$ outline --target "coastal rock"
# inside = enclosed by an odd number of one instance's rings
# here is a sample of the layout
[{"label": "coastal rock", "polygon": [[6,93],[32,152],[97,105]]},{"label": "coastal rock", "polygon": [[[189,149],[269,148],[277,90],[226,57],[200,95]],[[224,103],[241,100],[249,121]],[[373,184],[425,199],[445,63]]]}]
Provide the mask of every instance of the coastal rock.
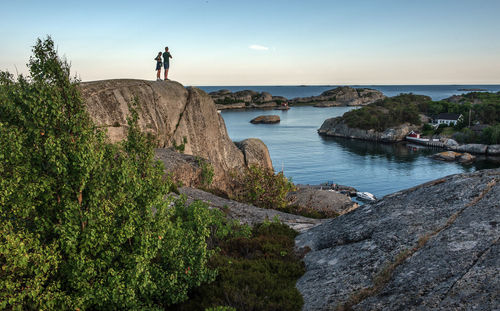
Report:
[{"label": "coastal rock", "polygon": [[182,182],[183,185],[187,187],[197,187],[202,186],[202,169],[200,165],[201,159],[194,156],[180,153],[171,148],[157,148],[155,151],[155,159],[162,161],[165,167],[165,171],[172,175],[173,180]]},{"label": "coastal rock", "polygon": [[464,145],[459,145],[457,148],[458,151],[471,153],[480,154],[486,154],[486,153],[488,146],[489,145],[479,144],[466,144]]},{"label": "coastal rock", "polygon": [[267,92],[262,92],[260,93],[255,91],[249,90],[238,91],[233,93],[228,90],[220,90],[218,91],[209,93],[216,104],[217,109],[221,110],[228,109],[255,108],[272,108],[280,106],[288,101],[284,96],[273,96]]},{"label": "coastal rock", "polygon": [[252,225],[266,221],[271,221],[276,218],[293,229],[299,232],[303,232],[324,222],[326,220],[314,219],[282,212],[276,210],[260,208],[252,205],[231,200],[222,198],[201,190],[187,187],[183,187],[179,189],[180,193],[186,195],[188,199],[188,203],[196,200],[200,200],[207,203],[212,208],[219,208],[231,219],[237,220],[241,223]]},{"label": "coastal rock", "polygon": [[334,309],[377,310],[495,310],[500,304],[500,207],[500,168],[450,176],[387,196],[376,203],[364,205],[351,212],[330,220],[297,236],[296,245],[299,250],[309,251],[305,257],[306,273],[298,280],[297,287],[304,297],[304,310],[330,310]]},{"label": "coastal rock", "polygon": [[365,88],[360,88],[356,89],[351,87],[343,86],[323,92],[321,95],[317,96],[293,98],[289,103],[292,105],[303,104],[312,104],[316,107],[348,106],[353,106],[366,105],[386,97],[380,92],[376,90]]},{"label": "coastal rock", "polygon": [[454,161],[458,159],[463,154],[452,151],[443,151],[445,152],[441,152],[434,155],[432,157],[438,160],[447,161]]},{"label": "coastal rock", "polygon": [[458,142],[453,139],[449,138],[451,139],[445,139],[444,143],[445,147],[457,147],[459,146]]},{"label": "coastal rock", "polygon": [[[225,193],[231,193],[233,189],[231,173],[241,173],[245,165],[243,152],[229,139],[223,118],[217,112],[213,100],[203,91],[196,88],[185,88],[179,83],[172,81],[152,81],[121,79],[90,82],[81,83],[81,91],[89,114],[96,124],[107,129],[107,134],[112,142],[117,142],[122,140],[126,137],[127,129],[126,117],[130,115],[129,106],[133,99],[137,99],[139,117],[138,124],[142,131],[153,134],[160,148],[167,148],[175,146],[185,154],[200,157],[209,161],[214,169],[213,187]],[[189,180],[191,173],[185,178]],[[266,167],[270,163],[263,163]]]},{"label": "coastal rock", "polygon": [[280,117],[277,115],[261,115],[263,116],[259,116],[251,120],[250,123],[257,124],[261,123],[266,124],[270,124],[279,123],[280,121]]},{"label": "coastal rock", "polygon": [[463,163],[470,163],[474,161],[477,158],[469,153],[462,153],[458,158],[458,162]]},{"label": "coastal rock", "polygon": [[349,196],[340,193],[332,190],[323,190],[308,188],[300,188],[296,191],[288,193],[287,198],[289,204],[307,208],[322,212],[333,213],[340,215],[344,214],[358,207],[357,203],[352,201]]},{"label": "coastal rock", "polygon": [[267,146],[260,139],[254,138],[250,138],[244,140],[240,142],[235,142],[239,149],[243,152],[245,163],[248,166],[254,165],[263,166],[267,168],[272,168],[272,163]]},{"label": "coastal rock", "polygon": [[387,129],[383,132],[378,132],[372,129],[366,130],[350,127],[342,121],[340,117],[331,118],[324,121],[318,132],[321,135],[340,137],[386,142],[394,142],[403,141],[408,134],[413,130],[415,130],[419,127],[406,124],[406,123],[394,128]]},{"label": "coastal rock", "polygon": [[488,155],[500,155],[500,145],[488,145],[487,152]]}]

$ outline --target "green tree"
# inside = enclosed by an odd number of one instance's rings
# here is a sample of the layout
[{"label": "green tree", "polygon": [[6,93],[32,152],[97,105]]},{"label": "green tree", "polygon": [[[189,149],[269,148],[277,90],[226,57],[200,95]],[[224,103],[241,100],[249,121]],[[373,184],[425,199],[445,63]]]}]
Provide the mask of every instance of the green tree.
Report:
[{"label": "green tree", "polygon": [[58,57],[52,40],[49,36],[46,40],[38,40],[29,63],[30,76],[14,78],[7,72],[0,72],[0,267],[0,309],[16,310],[33,309],[163,309],[169,305],[186,299],[188,290],[214,278],[215,272],[207,268],[206,262],[213,252],[207,248],[206,241],[210,231],[211,213],[200,202],[187,206],[183,200],[174,200],[168,196],[172,183],[164,177],[161,163],[154,160],[151,140],[140,132],[137,125],[138,116],[133,107],[129,121],[128,139],[121,144],[109,144],[105,134],[94,125],[86,112],[78,90],[78,81],[70,77],[70,66]]}]

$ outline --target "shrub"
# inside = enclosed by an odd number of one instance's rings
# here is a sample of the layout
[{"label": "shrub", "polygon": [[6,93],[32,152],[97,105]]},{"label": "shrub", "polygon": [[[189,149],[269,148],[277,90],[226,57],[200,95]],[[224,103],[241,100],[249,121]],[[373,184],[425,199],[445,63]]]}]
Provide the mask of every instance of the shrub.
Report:
[{"label": "shrub", "polygon": [[483,143],[488,144],[500,144],[500,123],[496,125],[488,127],[482,131],[481,135],[481,139]]},{"label": "shrub", "polygon": [[295,190],[295,187],[291,181],[284,176],[283,172],[276,173],[271,169],[266,169],[255,165],[251,165],[242,176],[237,178],[236,182],[241,190],[235,199],[247,202],[263,208],[276,209],[280,210],[285,208],[287,204],[286,196],[289,191]]},{"label": "shrub", "polygon": [[121,144],[113,145],[108,142],[104,133],[95,126],[86,112],[77,87],[78,81],[71,79],[68,63],[60,59],[54,49],[54,43],[50,37],[43,41],[38,40],[29,63],[31,77],[18,76],[17,81],[7,72],[0,73],[0,267],[0,309],[84,310],[89,309],[162,309],[169,305],[186,299],[189,289],[214,279],[215,271],[207,267],[207,261],[214,251],[207,249],[206,240],[210,234],[211,214],[204,204],[196,202],[187,207],[184,200],[166,199],[172,183],[164,178],[162,164],[154,159],[154,151],[151,140],[138,130],[137,113],[131,106],[132,115],[128,118],[129,131],[127,140]]},{"label": "shrub", "polygon": [[275,222],[269,222],[254,226],[251,237],[229,237],[220,241],[221,252],[210,260],[210,266],[219,271],[216,281],[210,284],[205,284],[193,290],[190,294],[190,299],[184,303],[174,306],[173,310],[202,310],[206,308],[221,305],[235,308],[240,311],[251,310],[301,310],[304,301],[295,286],[296,281],[305,271],[303,262],[294,254],[294,239],[297,233],[285,225]]}]

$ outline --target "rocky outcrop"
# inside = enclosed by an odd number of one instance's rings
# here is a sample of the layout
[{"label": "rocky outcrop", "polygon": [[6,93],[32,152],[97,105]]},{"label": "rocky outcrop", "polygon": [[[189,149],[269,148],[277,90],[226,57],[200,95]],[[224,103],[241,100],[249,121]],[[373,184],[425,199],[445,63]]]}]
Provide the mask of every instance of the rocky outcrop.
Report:
[{"label": "rocky outcrop", "polygon": [[500,155],[500,145],[489,145],[487,150],[487,154],[490,155]]},{"label": "rocky outcrop", "polygon": [[356,89],[351,87],[343,86],[345,87],[338,87],[334,89],[328,90],[317,96],[295,98],[289,101],[289,105],[306,104],[311,104],[317,107],[348,106],[355,106],[366,105],[386,97],[379,91],[366,88],[360,88]]},{"label": "rocky outcrop", "polygon": [[[97,125],[106,128],[108,136],[113,143],[125,138],[127,131],[127,124],[126,119],[129,114],[129,105],[135,98],[138,105],[139,119],[139,126],[142,131],[153,134],[157,138],[158,147],[165,148],[175,146],[185,154],[196,156],[206,159],[210,162],[214,169],[213,187],[227,193],[231,192],[231,171],[239,172],[246,166],[243,152],[229,139],[223,118],[217,112],[213,100],[204,91],[194,88],[184,88],[181,84],[171,81],[147,81],[122,79],[81,83],[81,91],[90,115]],[[272,168],[268,162],[262,165]],[[165,154],[159,158],[165,158]]]},{"label": "rocky outcrop", "polygon": [[208,204],[212,208],[217,208],[221,210],[231,219],[237,220],[241,223],[252,225],[266,221],[272,221],[276,219],[287,225],[298,232],[304,232],[324,222],[326,220],[314,219],[286,213],[275,210],[256,207],[252,205],[231,200],[222,198],[201,190],[187,187],[183,187],[178,190],[183,194],[187,196],[189,202],[196,200],[200,200]]},{"label": "rocky outcrop", "polygon": [[457,161],[461,163],[470,163],[474,161],[476,157],[472,155],[469,153],[460,153],[452,151],[444,151],[446,152],[441,152],[433,155],[432,157],[435,159],[445,161]]},{"label": "rocky outcrop", "polygon": [[488,147],[488,145],[480,144],[466,144],[464,145],[460,145],[455,148],[454,149],[458,151],[471,153],[480,154],[486,154]]},{"label": "rocky outcrop", "polygon": [[324,190],[309,188],[300,188],[287,194],[287,199],[290,205],[294,205],[303,208],[310,209],[329,215],[335,214],[336,215],[342,215],[358,207],[357,203],[352,201],[349,196],[333,190]]},{"label": "rocky outcrop", "polygon": [[305,255],[306,273],[298,280],[297,287],[304,297],[304,310],[473,310],[493,310],[500,306],[500,168],[450,176],[390,195],[375,203],[362,206],[349,213],[330,220],[296,237],[296,248],[310,251]]},{"label": "rocky outcrop", "polygon": [[277,115],[264,115],[256,117],[250,121],[250,123],[255,124],[270,124],[279,123],[280,121],[280,117]]},{"label": "rocky outcrop", "polygon": [[269,152],[266,145],[260,139],[254,138],[250,138],[244,140],[240,142],[235,142],[238,148],[243,152],[245,163],[248,167],[253,165],[264,166],[262,167],[272,168],[272,163]]},{"label": "rocky outcrop", "polygon": [[282,96],[273,96],[267,92],[258,92],[249,90],[245,90],[232,93],[230,90],[221,90],[209,93],[215,102],[218,110],[230,109],[253,108],[267,108],[280,107],[284,104],[291,105],[313,105],[317,107],[348,106],[355,106],[366,105],[386,97],[379,91],[367,88],[355,88],[344,86],[328,90],[318,96],[300,97],[289,100]]},{"label": "rocky outcrop", "polygon": [[279,96],[273,96],[267,92],[258,92],[250,90],[245,90],[232,93],[230,90],[220,90],[218,91],[209,93],[216,104],[218,110],[230,109],[253,108],[269,108],[281,106],[283,103],[287,103],[288,101],[285,97]]},{"label": "rocky outcrop", "polygon": [[394,128],[387,129],[383,132],[379,132],[372,129],[366,130],[350,127],[343,121],[341,117],[337,117],[335,118],[330,118],[324,121],[318,132],[321,135],[367,140],[373,141],[390,142],[394,142],[403,141],[408,134],[413,130],[417,130],[418,126],[411,125],[406,123]]}]

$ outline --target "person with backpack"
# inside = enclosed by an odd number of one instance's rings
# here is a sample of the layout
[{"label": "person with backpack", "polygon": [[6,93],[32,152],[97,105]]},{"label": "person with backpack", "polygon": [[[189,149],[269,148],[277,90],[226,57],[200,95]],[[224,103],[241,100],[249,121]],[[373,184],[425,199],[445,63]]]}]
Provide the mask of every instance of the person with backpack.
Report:
[{"label": "person with backpack", "polygon": [[157,56],[154,60],[155,60],[157,61],[156,65],[157,77],[157,81],[159,81],[161,80],[160,77],[162,62],[162,55],[161,51],[160,51]]},{"label": "person with backpack", "polygon": [[169,63],[169,58],[172,58],[172,56],[169,52],[169,48],[167,47],[165,47],[165,52],[163,53],[163,57],[164,75],[165,81],[168,80]]}]

